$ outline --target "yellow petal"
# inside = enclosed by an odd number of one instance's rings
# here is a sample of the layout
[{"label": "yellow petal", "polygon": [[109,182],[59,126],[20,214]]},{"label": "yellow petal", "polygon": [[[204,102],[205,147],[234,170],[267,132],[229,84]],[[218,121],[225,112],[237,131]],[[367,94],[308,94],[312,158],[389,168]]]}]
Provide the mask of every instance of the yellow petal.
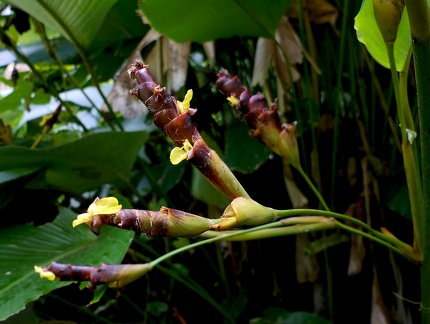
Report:
[{"label": "yellow petal", "polygon": [[239,100],[233,96],[230,96],[226,99],[234,105],[238,105],[239,104]]},{"label": "yellow petal", "polygon": [[170,154],[170,160],[173,165],[177,165],[178,164],[183,160],[187,158],[188,153],[184,150],[182,148],[176,147],[174,148],[173,148]]},{"label": "yellow petal", "polygon": [[188,90],[186,94],[183,102],[179,101],[177,101],[178,109],[180,114],[183,114],[187,112],[190,106],[190,102],[192,98],[193,94],[193,90],[191,89],[189,90]]},{"label": "yellow petal", "polygon": [[191,89],[189,89],[186,94],[184,99],[183,103],[188,106],[189,109],[190,101],[192,100],[193,94],[193,90]]},{"label": "yellow petal", "polygon": [[55,280],[56,277],[54,273],[50,271],[46,271],[42,269],[44,268],[35,265],[34,267],[34,271],[40,275],[40,278],[45,278],[51,281]]},{"label": "yellow petal", "polygon": [[40,273],[40,278],[45,278],[51,281],[55,280],[56,277],[54,273],[50,271],[43,271],[41,272]]},{"label": "yellow petal", "polygon": [[80,214],[76,217],[78,218],[72,222],[72,226],[75,227],[80,224],[85,223],[92,220],[93,219],[95,214],[83,213],[84,214]]},{"label": "yellow petal", "polygon": [[193,147],[189,141],[188,140],[187,138],[184,142],[182,149],[186,152],[188,153]]},{"label": "yellow petal", "polygon": [[107,197],[99,200],[89,206],[88,210],[87,210],[89,214],[94,215],[109,214],[113,214],[117,212],[122,209],[122,205],[119,205],[117,199],[113,197]]}]

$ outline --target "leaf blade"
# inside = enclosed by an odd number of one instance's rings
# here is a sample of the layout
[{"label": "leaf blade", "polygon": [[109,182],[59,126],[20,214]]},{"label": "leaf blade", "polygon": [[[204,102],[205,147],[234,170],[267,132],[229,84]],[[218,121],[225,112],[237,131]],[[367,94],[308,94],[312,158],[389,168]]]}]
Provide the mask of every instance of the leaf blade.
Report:
[{"label": "leaf blade", "polygon": [[134,161],[141,146],[148,138],[148,132],[106,132],[89,135],[77,140],[54,148],[33,150],[24,147],[10,146],[0,147],[0,170],[7,171],[21,168],[38,169],[46,167],[45,181],[52,186],[71,192],[82,192],[93,189],[107,183],[120,184],[126,183]]},{"label": "leaf blade", "polygon": [[50,28],[61,34],[73,43],[74,38],[79,44],[85,48],[89,47],[102,24],[111,7],[119,0],[80,1],[44,0],[10,0],[8,2],[26,12]]},{"label": "leaf blade", "polygon": [[114,228],[107,227],[102,229],[98,237],[84,226],[72,229],[71,223],[75,216],[73,212],[65,208],[60,208],[59,216],[52,223],[37,227],[26,225],[0,229],[0,305],[0,320],[3,320],[24,308],[25,304],[38,298],[43,294],[70,284],[71,282],[50,281],[39,279],[33,269],[34,265],[45,266],[53,261],[67,263],[98,265],[102,262],[115,264],[121,262],[133,237],[133,232],[124,231]]},{"label": "leaf blade", "polygon": [[291,3],[291,1],[273,1],[251,0],[247,1],[239,0],[221,0],[217,1],[209,0],[196,1],[190,0],[171,1],[167,0],[147,0],[141,2],[139,6],[152,27],[163,34],[177,42],[181,43],[189,41],[203,42],[219,38],[226,38],[234,36],[240,36],[273,37],[275,30],[282,15]]}]

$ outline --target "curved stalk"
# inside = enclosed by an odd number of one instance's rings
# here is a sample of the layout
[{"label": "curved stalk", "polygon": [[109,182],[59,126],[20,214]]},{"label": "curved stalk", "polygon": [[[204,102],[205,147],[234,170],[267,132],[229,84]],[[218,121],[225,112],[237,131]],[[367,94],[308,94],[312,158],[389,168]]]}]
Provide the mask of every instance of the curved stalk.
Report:
[{"label": "curved stalk", "polygon": [[301,175],[304,178],[308,185],[317,197],[322,206],[326,211],[330,211],[330,210],[324,199],[321,194],[312,182],[304,171],[301,166],[296,167],[296,169]]},{"label": "curved stalk", "polygon": [[372,228],[364,222],[349,216],[328,211],[324,211],[312,209],[294,209],[290,210],[277,210],[277,214],[279,218],[301,216],[322,216],[348,221],[359,226],[368,232],[369,234],[359,230],[343,224],[340,227],[353,233],[364,236],[378,243],[388,247],[387,243],[393,245],[405,253],[399,253],[404,256],[419,263],[421,262],[421,258],[411,246],[391,235],[387,235]]},{"label": "curved stalk", "polygon": [[273,228],[285,226],[280,222],[271,223],[236,232],[222,235],[202,241],[196,242],[192,244],[187,245],[172,251],[158,258],[150,263],[153,267],[167,259],[172,257],[177,254],[181,253],[187,250],[207,244],[229,238],[240,234],[249,233],[263,229]]},{"label": "curved stalk", "polygon": [[[56,62],[60,69],[61,73],[67,77],[77,89],[79,89],[83,95],[90,104],[92,108],[94,108],[107,122],[107,118],[100,110],[95,104],[94,102],[88,95],[77,81],[65,68],[63,63],[60,59],[52,45],[46,34],[45,26],[39,21],[32,17],[33,23],[35,24],[37,32],[41,38],[49,56]],[[72,115],[72,111],[68,108],[68,113]],[[108,122],[108,125],[114,130],[113,126]]]}]

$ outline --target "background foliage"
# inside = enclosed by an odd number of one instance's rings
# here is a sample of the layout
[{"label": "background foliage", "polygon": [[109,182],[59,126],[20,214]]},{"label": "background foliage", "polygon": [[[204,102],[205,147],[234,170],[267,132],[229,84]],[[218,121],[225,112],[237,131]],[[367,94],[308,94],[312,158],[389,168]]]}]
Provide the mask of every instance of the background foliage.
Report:
[{"label": "background foliage", "polygon": [[[419,300],[418,269],[412,264],[359,237],[336,232],[244,242],[222,242],[179,255],[119,293],[108,289],[99,302],[86,307],[93,298],[91,292],[79,290],[77,285],[39,280],[32,267],[53,261],[97,265],[101,262],[145,262],[195,239],[152,239],[113,229],[103,229],[98,237],[86,228],[71,229],[71,218],[86,209],[96,196],[116,195],[124,206],[156,210],[162,205],[217,218],[229,202],[185,163],[173,167],[167,158],[173,145],[153,125],[142,104],[130,101],[128,90],[134,86],[125,73],[133,57],[143,57],[157,81],[166,86],[181,100],[188,88],[194,91],[192,106],[199,109],[193,119],[207,141],[229,165],[253,199],[266,206],[282,209],[307,206],[318,209],[318,201],[303,181],[264,146],[247,135],[248,131],[213,85],[220,67],[227,68],[254,92],[262,91],[269,103],[276,98],[283,121],[298,121],[301,158],[305,169],[335,211],[356,217],[378,228],[384,226],[407,242],[413,241],[407,193],[399,146],[389,72],[376,64],[358,40],[353,24],[361,3],[348,1],[280,1],[270,5],[263,1],[196,1],[83,1],[71,2],[56,0],[18,1],[0,1],[2,30],[0,108],[0,204],[2,221],[0,237],[0,318],[30,323],[53,319],[80,322],[197,322],[203,317],[210,322],[299,323],[351,322],[364,323],[381,317],[389,322],[410,322],[418,317],[418,306],[403,300]],[[52,129],[44,132],[42,117],[53,113],[60,103],[63,109]],[[369,35],[362,31],[358,20],[359,38]]]}]

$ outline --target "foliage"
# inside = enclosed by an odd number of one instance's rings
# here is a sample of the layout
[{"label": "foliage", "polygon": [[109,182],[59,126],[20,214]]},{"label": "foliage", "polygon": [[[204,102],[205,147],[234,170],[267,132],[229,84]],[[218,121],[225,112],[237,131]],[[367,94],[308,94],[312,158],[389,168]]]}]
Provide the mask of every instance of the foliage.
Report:
[{"label": "foliage", "polygon": [[[409,118],[393,110],[399,98],[388,69],[393,63],[378,33],[370,0],[362,4],[348,1],[282,1],[271,3],[260,1],[125,1],[111,0],[71,2],[55,0],[20,1],[1,1],[0,60],[0,208],[3,221],[0,230],[0,319],[72,320],[78,322],[197,322],[204,318],[212,322],[291,323],[370,322],[371,316],[382,316],[388,322],[416,321],[419,317],[419,307],[404,300],[419,300],[418,266],[398,255],[420,262],[416,248],[416,202],[407,195],[411,187],[407,157],[416,158],[409,165],[418,166],[418,152],[404,153],[405,129],[395,126],[401,124],[414,131],[418,104],[412,99]],[[158,83],[171,89],[172,78],[182,79],[180,89],[171,90],[174,96],[182,99],[189,88],[195,93],[190,105],[198,111],[191,117],[206,144],[216,151],[250,196],[260,204],[297,217],[297,223],[286,217],[284,229],[276,222],[219,236],[211,231],[198,237],[157,238],[104,226],[96,234],[83,225],[73,229],[71,225],[76,215],[84,212],[96,197],[115,196],[123,207],[156,211],[163,206],[210,218],[216,226],[222,211],[239,213],[234,203],[210,186],[207,178],[185,161],[173,166],[168,159],[173,143],[152,124],[152,117],[140,102],[132,101],[128,91],[137,85],[129,81],[127,71],[136,58],[142,58]],[[291,164],[257,140],[256,129],[249,130],[250,118],[236,110],[215,86],[221,67],[238,76],[251,93],[262,92],[269,106],[275,97],[281,122],[291,124],[296,120],[300,158],[299,166]],[[48,266],[51,261],[96,266],[101,263],[148,264],[155,269],[118,291],[101,285],[92,294],[66,282],[40,280],[33,266]],[[411,42],[407,17],[404,13],[394,48],[395,71],[408,72]],[[415,94],[415,82],[400,75],[404,93]],[[329,224],[322,220],[308,217],[327,216],[339,218]]]}]

